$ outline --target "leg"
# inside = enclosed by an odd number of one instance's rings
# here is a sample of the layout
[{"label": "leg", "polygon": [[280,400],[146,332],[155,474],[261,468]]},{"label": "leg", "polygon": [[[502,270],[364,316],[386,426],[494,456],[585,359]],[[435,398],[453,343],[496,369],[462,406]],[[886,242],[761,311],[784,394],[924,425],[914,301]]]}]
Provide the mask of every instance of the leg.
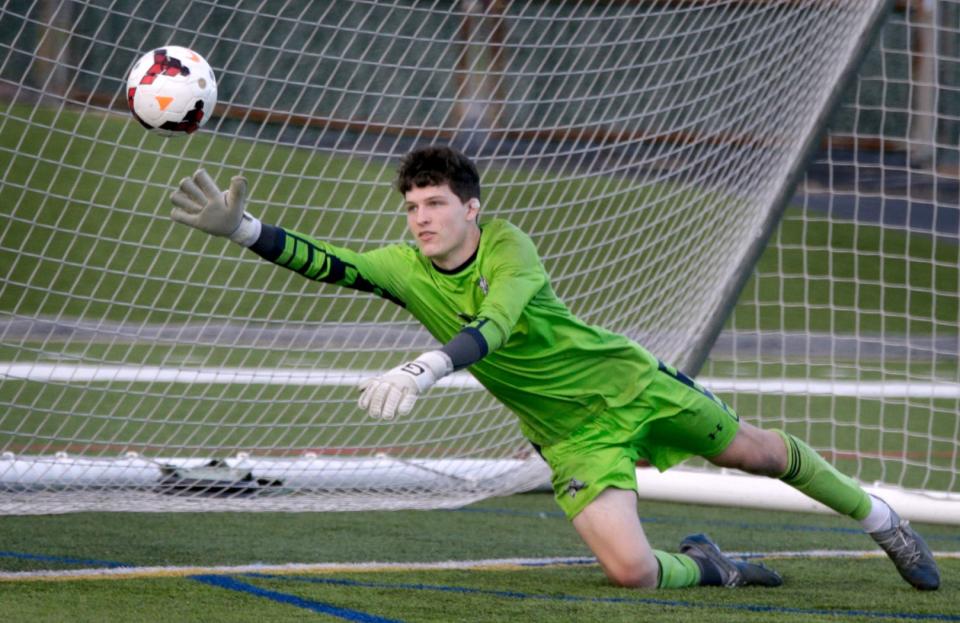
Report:
[{"label": "leg", "polygon": [[[677,408],[670,400],[673,380],[665,374],[655,380],[645,397],[621,408],[608,410],[559,442],[538,448],[550,467],[556,501],[594,554],[609,579],[620,586],[671,588],[701,585],[778,585],[782,582],[776,574],[757,565],[731,561],[707,538],[684,539],[679,555],[652,549],[645,535],[637,511],[636,484],[636,465],[639,457],[652,458],[649,451],[665,447],[657,430],[667,436],[675,429],[688,439],[685,426],[649,427],[647,421],[654,419],[663,424],[676,418],[663,415]],[[667,455],[658,457],[667,463],[673,464],[706,448],[724,448],[736,432],[736,416],[724,406],[717,406],[718,414],[703,431],[703,438],[697,448],[667,449]],[[686,420],[704,420],[692,411],[684,411]],[[710,404],[719,405],[719,401],[710,397]],[[698,400],[706,397],[694,392]]]},{"label": "leg", "polygon": [[685,538],[681,543],[681,554],[674,554],[651,549],[636,511],[636,494],[631,490],[607,488],[573,518],[574,527],[596,556],[607,577],[615,584],[626,587],[675,588],[702,585],[735,587],[748,585],[777,586],[783,584],[779,575],[761,565],[733,560],[726,557],[706,535],[696,535]]},{"label": "leg", "polygon": [[936,590],[939,585],[939,572],[930,550],[921,537],[884,502],[867,494],[856,482],[839,472],[803,442],[794,437],[778,431],[766,431],[742,422],[738,433],[727,449],[708,460],[719,466],[735,468],[755,474],[778,478],[812,498],[839,512],[860,521],[871,530],[870,535],[891,558],[901,576],[914,587],[921,590]]},{"label": "leg", "polygon": [[741,421],[741,425],[734,439],[724,451],[708,459],[717,466],[740,469],[749,473],[777,478],[815,500],[840,513],[861,521],[865,519],[871,510],[870,496],[852,479],[841,473],[801,440],[780,431],[766,431]]},{"label": "leg", "polygon": [[787,471],[788,454],[784,441],[778,433],[761,429],[741,420],[739,430],[730,445],[721,453],[708,459],[712,463],[721,467],[733,468],[753,474],[779,478]]},{"label": "leg", "polygon": [[636,510],[637,498],[635,492],[623,489],[607,488],[573,518],[573,524],[578,533],[594,554],[607,576],[614,584],[631,587],[656,587],[658,582],[659,565],[646,537]]}]

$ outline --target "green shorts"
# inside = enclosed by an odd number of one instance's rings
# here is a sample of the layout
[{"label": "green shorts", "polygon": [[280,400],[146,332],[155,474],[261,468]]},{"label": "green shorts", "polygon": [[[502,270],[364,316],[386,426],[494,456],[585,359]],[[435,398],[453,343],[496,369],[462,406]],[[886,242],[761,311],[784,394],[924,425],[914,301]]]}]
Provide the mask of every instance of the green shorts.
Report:
[{"label": "green shorts", "polygon": [[629,404],[604,411],[561,441],[539,449],[552,470],[552,484],[557,502],[570,520],[607,487],[637,490],[636,463],[643,458],[662,471],[693,456],[711,457],[723,452],[733,440],[739,427],[739,418],[733,410],[710,392],[685,375],[661,362],[659,371],[645,390]]}]

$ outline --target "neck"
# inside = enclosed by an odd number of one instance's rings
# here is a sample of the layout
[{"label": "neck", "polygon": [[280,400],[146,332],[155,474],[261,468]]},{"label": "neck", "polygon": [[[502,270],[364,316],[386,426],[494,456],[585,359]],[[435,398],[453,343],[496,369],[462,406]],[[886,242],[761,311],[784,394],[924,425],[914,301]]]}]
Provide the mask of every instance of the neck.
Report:
[{"label": "neck", "polygon": [[477,251],[481,233],[480,227],[474,227],[469,233],[467,238],[464,243],[449,254],[441,258],[431,258],[432,263],[437,267],[446,271],[451,271],[460,267],[472,257]]}]

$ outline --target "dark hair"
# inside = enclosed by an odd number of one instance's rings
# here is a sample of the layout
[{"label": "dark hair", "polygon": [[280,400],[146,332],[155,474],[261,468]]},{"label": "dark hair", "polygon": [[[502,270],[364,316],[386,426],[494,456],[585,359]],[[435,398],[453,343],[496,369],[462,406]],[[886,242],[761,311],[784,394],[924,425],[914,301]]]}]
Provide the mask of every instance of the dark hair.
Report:
[{"label": "dark hair", "polygon": [[399,164],[395,186],[402,195],[415,187],[448,185],[453,193],[464,203],[472,199],[480,199],[480,178],[476,167],[470,159],[460,152],[448,146],[432,145],[415,149],[404,156]]}]

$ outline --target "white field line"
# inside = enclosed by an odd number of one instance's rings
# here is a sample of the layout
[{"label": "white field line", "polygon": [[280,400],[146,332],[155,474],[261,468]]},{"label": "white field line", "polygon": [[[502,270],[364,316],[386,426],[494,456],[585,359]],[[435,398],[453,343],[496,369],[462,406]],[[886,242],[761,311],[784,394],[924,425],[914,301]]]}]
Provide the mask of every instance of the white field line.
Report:
[{"label": "white field line", "polygon": [[[227,575],[250,573],[279,574],[406,571],[431,570],[457,570],[470,569],[481,570],[526,569],[531,567],[596,564],[595,558],[587,557],[555,558],[519,558],[407,563],[381,562],[353,563],[293,563],[278,565],[257,564],[230,566],[179,566],[123,567],[15,572],[0,572],[0,581],[76,580],[87,579],[123,579],[149,577],[178,577],[201,574]],[[765,552],[729,552],[729,556],[757,559],[808,558],[864,558],[885,557],[879,550],[850,551],[846,550],[808,550],[804,551]],[[934,552],[936,558],[960,558],[960,552]]]},{"label": "white field line", "polygon": [[[117,382],[143,383],[226,384],[251,384],[317,386],[353,386],[376,375],[379,371],[336,369],[175,367],[36,363],[0,363],[0,378],[39,382],[54,382],[71,384]],[[876,398],[891,397],[960,399],[960,384],[947,382],[861,381],[838,381],[805,379],[737,379],[701,377],[698,382],[716,392],[797,395],[814,395]],[[480,388],[480,384],[469,374],[460,372],[440,380],[439,387]]]},{"label": "white field line", "polygon": [[[522,570],[534,567],[597,564],[593,557],[559,557],[555,558],[517,558],[424,562],[308,563],[294,563],[275,565],[258,564],[227,566],[164,566],[120,567],[12,572],[0,572],[0,582],[98,580],[170,577],[183,577],[193,575],[232,575],[252,573],[285,575],[366,572],[457,570],[471,569],[478,570]],[[808,550],[804,551],[764,552],[727,552],[728,556],[756,559],[812,558],[822,559],[881,558],[887,556],[879,550],[852,551],[846,550]],[[960,559],[960,552],[943,552],[933,552],[936,558]]]},{"label": "white field line", "polygon": [[536,566],[587,564],[595,564],[595,558],[546,558],[524,559],[520,558],[407,563],[385,562],[345,563],[293,563],[276,565],[258,564],[231,566],[183,566],[121,567],[15,572],[0,572],[0,582],[23,581],[99,579],[121,579],[151,577],[178,577],[202,574],[227,575],[250,573],[279,574],[309,574],[355,572],[485,569],[518,569]]}]

